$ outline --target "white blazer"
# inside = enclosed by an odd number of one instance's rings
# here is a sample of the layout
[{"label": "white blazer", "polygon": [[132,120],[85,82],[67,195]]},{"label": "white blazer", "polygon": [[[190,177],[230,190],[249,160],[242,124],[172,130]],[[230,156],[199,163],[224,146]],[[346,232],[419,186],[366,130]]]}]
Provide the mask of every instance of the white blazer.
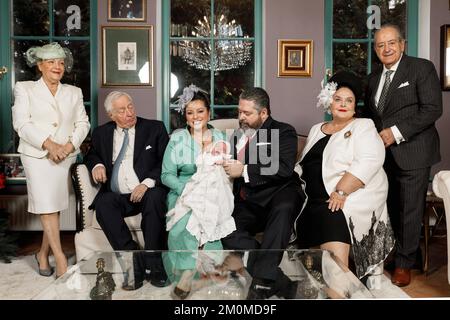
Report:
[{"label": "white blazer", "polygon": [[[385,148],[372,120],[368,119],[355,119],[344,128],[332,135],[323,152],[322,176],[326,191],[330,194],[335,191],[337,183],[347,171],[363,182],[364,186],[349,195],[345,202],[343,211],[349,224],[350,217],[355,228],[353,232],[358,241],[367,233],[371,226],[373,212],[378,220],[387,220],[387,210],[386,203],[388,188],[388,180],[383,168],[385,156]],[[302,154],[302,159],[318,140],[326,136],[321,130],[323,123],[319,123],[312,127]]]},{"label": "white blazer", "polygon": [[12,108],[13,127],[20,137],[18,151],[23,154],[37,158],[42,158],[46,156],[49,151],[42,149],[42,145],[49,136],[55,143],[66,144],[70,139],[75,148],[73,155],[80,153],[79,147],[89,132],[90,127],[89,120],[84,107],[82,93],[80,88],[70,85],[59,83],[55,96],[53,96],[42,78],[37,81],[32,81],[16,82],[14,90],[15,102]]}]

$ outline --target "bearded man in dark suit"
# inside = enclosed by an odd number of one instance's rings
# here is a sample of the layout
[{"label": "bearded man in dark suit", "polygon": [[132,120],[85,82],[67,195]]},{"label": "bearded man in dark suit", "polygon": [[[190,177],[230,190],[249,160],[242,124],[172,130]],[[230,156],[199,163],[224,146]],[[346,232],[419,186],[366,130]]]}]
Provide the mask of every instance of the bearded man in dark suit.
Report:
[{"label": "bearded man in dark suit", "polygon": [[[134,241],[124,218],[142,213],[141,229],[143,233],[145,244],[144,250],[162,250],[167,249],[165,227],[166,201],[167,190],[162,184],[160,178],[163,155],[169,139],[165,126],[161,121],[149,120],[137,117],[132,99],[126,92],[113,91],[105,98],[105,108],[112,121],[96,128],[92,135],[92,146],[85,159],[85,163],[90,171],[95,182],[102,185],[91,206],[96,210],[96,218],[111,245],[114,250],[140,250],[139,245]],[[166,276],[160,255],[137,255],[133,255],[135,284],[124,283],[123,288],[127,290],[133,290],[141,286],[145,270],[150,270],[149,279],[154,286],[164,286],[166,282]]]},{"label": "bearded man in dark suit", "polygon": [[[271,116],[269,95],[261,88],[252,88],[240,94],[239,105],[239,118],[240,128],[232,137],[232,142],[235,160],[224,164],[224,168],[229,176],[235,178],[234,183],[235,206],[233,214],[237,230],[222,240],[225,249],[237,249],[241,250],[258,249],[280,249],[278,252],[263,251],[250,253],[248,260],[247,267],[253,278],[247,299],[264,299],[274,295],[290,298],[295,297],[296,285],[285,276],[279,267],[283,254],[281,250],[287,247],[291,238],[295,221],[299,214],[305,198],[298,175],[294,172],[297,150],[297,138],[296,131],[291,125],[274,120]],[[261,244],[255,238],[255,233],[264,232]]]},{"label": "bearded man in dark suit", "polygon": [[389,179],[388,208],[396,239],[395,267],[391,282],[398,286],[407,286],[411,280],[411,269],[421,261],[419,242],[431,166],[440,161],[440,143],[435,123],[442,113],[442,97],[439,79],[434,65],[428,60],[408,56],[404,53],[405,43],[398,26],[389,24],[381,27],[375,34],[374,42],[376,54],[384,66],[368,75],[368,84],[365,99],[365,111],[374,121],[386,148],[386,157],[384,167]]}]

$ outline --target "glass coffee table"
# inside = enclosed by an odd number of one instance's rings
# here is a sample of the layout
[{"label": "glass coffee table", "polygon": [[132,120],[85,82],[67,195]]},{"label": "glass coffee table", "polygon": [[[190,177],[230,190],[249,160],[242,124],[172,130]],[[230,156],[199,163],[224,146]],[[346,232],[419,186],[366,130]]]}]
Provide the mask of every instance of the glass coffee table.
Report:
[{"label": "glass coffee table", "polygon": [[[70,268],[67,273],[55,281],[33,299],[58,300],[126,300],[130,299],[141,300],[167,300],[176,299],[199,300],[243,300],[247,299],[252,281],[250,262],[255,255],[283,255],[279,268],[285,280],[283,289],[271,291],[269,299],[370,299],[375,298],[352,272],[346,267],[329,251],[311,250],[296,250],[208,251],[204,250],[194,251],[131,251],[95,252]],[[182,270],[171,270],[170,279],[164,286],[154,286],[151,281],[141,280],[144,270],[137,270],[136,257],[148,255],[162,257],[162,261],[166,262],[170,256],[177,266],[187,259],[191,264],[193,260],[195,267]]]}]

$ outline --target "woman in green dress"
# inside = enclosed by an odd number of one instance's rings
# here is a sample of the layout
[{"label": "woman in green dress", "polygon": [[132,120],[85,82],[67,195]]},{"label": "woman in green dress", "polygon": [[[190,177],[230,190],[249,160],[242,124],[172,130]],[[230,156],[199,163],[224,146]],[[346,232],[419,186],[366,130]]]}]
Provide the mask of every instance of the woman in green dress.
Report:
[{"label": "woman in green dress", "polygon": [[[161,179],[162,183],[171,189],[167,197],[168,211],[174,208],[177,200],[181,195],[186,184],[195,173],[197,169],[195,162],[197,156],[209,147],[214,142],[225,138],[222,132],[209,126],[210,108],[207,93],[193,84],[183,90],[183,94],[179,99],[179,111],[185,114],[187,128],[174,131],[168,144],[163,159]],[[196,268],[196,259],[192,252],[176,252],[172,250],[190,250],[195,251],[199,249],[199,241],[185,228],[192,213],[190,211],[170,228],[168,238],[168,247],[170,251],[163,255],[164,266],[171,282],[176,284],[171,296],[176,299],[186,299],[190,292]],[[210,250],[222,250],[223,248],[220,240],[204,243],[201,249]]]}]

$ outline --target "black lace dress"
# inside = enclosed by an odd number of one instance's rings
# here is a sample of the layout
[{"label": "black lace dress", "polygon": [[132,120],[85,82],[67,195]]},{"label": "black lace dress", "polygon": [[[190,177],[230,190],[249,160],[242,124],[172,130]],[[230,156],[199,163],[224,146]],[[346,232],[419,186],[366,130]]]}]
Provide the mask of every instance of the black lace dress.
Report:
[{"label": "black lace dress", "polygon": [[301,248],[307,248],[317,246],[326,242],[335,241],[351,244],[351,240],[345,217],[341,209],[334,212],[329,210],[327,201],[329,197],[324,185],[322,175],[322,166],[323,152],[331,136],[332,135],[326,135],[315,144],[304,157],[300,164],[302,168],[302,178],[306,183],[306,193],[308,196],[307,204],[297,222],[298,240]]}]

